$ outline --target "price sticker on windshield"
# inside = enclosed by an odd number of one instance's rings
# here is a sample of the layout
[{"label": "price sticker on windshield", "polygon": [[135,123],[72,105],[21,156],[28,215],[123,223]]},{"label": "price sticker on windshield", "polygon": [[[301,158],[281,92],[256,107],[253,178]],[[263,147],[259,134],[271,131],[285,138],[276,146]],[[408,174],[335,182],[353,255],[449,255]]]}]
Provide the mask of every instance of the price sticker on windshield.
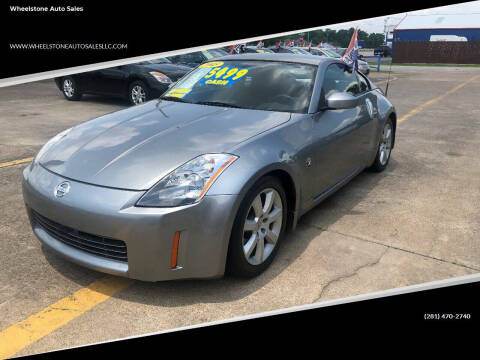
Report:
[{"label": "price sticker on windshield", "polygon": [[247,74],[249,70],[245,68],[241,68],[224,66],[218,66],[211,69],[203,78],[199,83],[209,85],[232,86],[236,82],[241,79]]},{"label": "price sticker on windshield", "polygon": [[218,61],[214,61],[212,62],[208,62],[203,64],[198,67],[200,68],[212,68],[220,66],[224,64],[224,62]]},{"label": "price sticker on windshield", "polygon": [[191,91],[191,89],[179,88],[175,89],[173,89],[166,94],[166,96],[171,97],[183,98],[185,96]]}]

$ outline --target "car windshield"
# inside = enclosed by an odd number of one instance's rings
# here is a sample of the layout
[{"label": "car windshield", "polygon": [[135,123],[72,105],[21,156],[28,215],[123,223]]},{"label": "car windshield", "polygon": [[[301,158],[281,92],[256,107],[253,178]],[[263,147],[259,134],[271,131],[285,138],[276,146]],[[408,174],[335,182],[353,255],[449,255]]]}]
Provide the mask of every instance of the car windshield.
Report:
[{"label": "car windshield", "polygon": [[303,54],[307,55],[311,55],[310,53],[305,50],[297,48],[292,48],[291,50],[295,53]]},{"label": "car windshield", "polygon": [[215,61],[202,64],[172,87],[161,98],[168,100],[199,104],[271,111],[307,113],[317,68],[313,65],[284,62],[267,61],[229,60],[227,61]]},{"label": "car windshield", "polygon": [[202,52],[208,60],[228,55],[229,54],[225,51],[220,49],[209,49],[211,50],[206,50],[202,51]]},{"label": "car windshield", "polygon": [[155,64],[170,63],[172,62],[165,58],[159,58],[157,59],[145,61],[152,64]]},{"label": "car windshield", "polygon": [[275,52],[270,49],[262,48],[257,48],[254,50],[258,53],[273,53]]},{"label": "car windshield", "polygon": [[313,48],[310,51],[311,54],[321,56],[325,56],[325,54],[321,53],[323,52],[317,49]]},{"label": "car windshield", "polygon": [[321,50],[328,56],[336,58],[340,58],[343,57],[339,54],[331,50],[325,49]]}]

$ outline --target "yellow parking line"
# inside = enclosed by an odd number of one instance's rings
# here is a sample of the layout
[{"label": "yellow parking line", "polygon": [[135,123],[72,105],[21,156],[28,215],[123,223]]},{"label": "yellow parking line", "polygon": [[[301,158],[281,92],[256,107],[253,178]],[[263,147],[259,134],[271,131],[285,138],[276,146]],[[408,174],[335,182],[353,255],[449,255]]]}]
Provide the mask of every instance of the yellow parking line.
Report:
[{"label": "yellow parking line", "polygon": [[47,307],[39,312],[11,326],[0,332],[0,359],[5,359],[10,357],[19,351],[57,329],[124,289],[130,286],[134,280],[124,278],[108,276],[94,282],[87,286]]},{"label": "yellow parking line", "polygon": [[462,83],[456,86],[450,90],[441,95],[426,102],[422,104],[415,108],[399,119],[398,118],[397,123],[400,123],[404,121],[423,110],[424,109],[428,106],[433,104],[441,100],[446,96],[455,92],[469,83],[475,80],[480,77],[480,75],[477,75]]},{"label": "yellow parking line", "polygon": [[[94,282],[87,286],[47,307],[39,312],[11,326],[0,332],[0,360],[2,360],[12,356],[24,348],[59,328],[106,300],[120,291],[129,287],[135,281],[130,279],[109,276]],[[456,91],[480,77],[480,74],[460,84],[443,94],[426,102],[412,110],[397,121],[399,123],[404,121],[421,111],[426,107],[437,102],[446,96]],[[0,163],[0,168],[29,162],[33,160],[33,157]],[[392,78],[392,82],[398,78]]]},{"label": "yellow parking line", "polygon": [[20,164],[27,163],[31,162],[34,158],[33,157],[29,157],[29,158],[20,159],[7,162],[1,163],[0,164],[0,168],[16,165]]}]

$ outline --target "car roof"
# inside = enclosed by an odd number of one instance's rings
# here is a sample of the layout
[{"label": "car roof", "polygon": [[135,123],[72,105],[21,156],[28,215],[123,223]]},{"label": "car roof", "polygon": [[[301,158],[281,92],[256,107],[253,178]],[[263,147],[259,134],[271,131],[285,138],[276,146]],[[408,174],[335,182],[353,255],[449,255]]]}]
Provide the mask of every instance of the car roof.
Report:
[{"label": "car roof", "polygon": [[216,61],[221,60],[243,60],[272,61],[296,63],[306,64],[313,65],[320,65],[321,63],[338,61],[339,59],[316,56],[299,54],[277,53],[261,54],[263,53],[244,53],[246,54],[231,55],[220,57],[215,59]]}]

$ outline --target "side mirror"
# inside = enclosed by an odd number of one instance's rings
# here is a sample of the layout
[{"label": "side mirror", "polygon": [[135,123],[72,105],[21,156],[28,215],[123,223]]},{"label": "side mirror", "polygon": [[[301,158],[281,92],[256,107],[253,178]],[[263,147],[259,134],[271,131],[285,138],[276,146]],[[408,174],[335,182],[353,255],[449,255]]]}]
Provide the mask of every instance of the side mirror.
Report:
[{"label": "side mirror", "polygon": [[347,109],[354,108],[357,104],[357,98],[351,94],[349,93],[341,92],[337,92],[330,95],[327,99],[327,107],[330,109]]}]

